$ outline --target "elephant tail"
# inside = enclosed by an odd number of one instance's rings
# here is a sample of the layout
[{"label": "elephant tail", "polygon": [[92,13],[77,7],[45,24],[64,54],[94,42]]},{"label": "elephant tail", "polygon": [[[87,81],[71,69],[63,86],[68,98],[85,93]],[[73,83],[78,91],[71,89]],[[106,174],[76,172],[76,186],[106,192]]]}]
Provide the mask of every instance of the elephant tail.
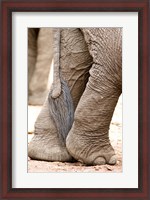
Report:
[{"label": "elephant tail", "polygon": [[54,43],[53,41],[54,61],[54,73],[53,86],[48,98],[49,102],[49,106],[50,114],[52,117],[57,129],[59,135],[65,142],[68,133],[72,125],[74,117],[74,111],[72,98],[70,92],[70,90],[66,82],[63,80],[62,79],[60,75],[60,37],[61,29],[59,28],[53,28],[53,37]]},{"label": "elephant tail", "polygon": [[50,113],[53,119],[57,129],[59,135],[65,142],[68,133],[71,128],[74,118],[74,110],[72,98],[70,92],[70,90],[67,84],[64,80],[61,80],[61,93],[57,98],[53,98],[52,95],[53,90],[50,92],[48,97],[49,103],[49,107]]},{"label": "elephant tail", "polygon": [[53,51],[54,67],[54,71],[53,84],[53,88],[51,96],[54,98],[58,98],[61,93],[61,85],[60,70],[60,42],[61,44],[60,38],[61,36],[60,35],[61,29],[59,28],[53,28]]}]

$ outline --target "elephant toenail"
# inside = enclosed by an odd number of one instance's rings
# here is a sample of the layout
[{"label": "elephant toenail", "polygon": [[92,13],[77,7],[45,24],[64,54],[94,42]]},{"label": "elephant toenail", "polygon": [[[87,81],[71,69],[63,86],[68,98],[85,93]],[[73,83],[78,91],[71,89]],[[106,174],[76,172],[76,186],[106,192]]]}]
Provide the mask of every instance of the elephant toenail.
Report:
[{"label": "elephant toenail", "polygon": [[95,159],[93,163],[95,165],[102,165],[106,164],[106,160],[102,157],[99,157]]},{"label": "elephant toenail", "polygon": [[113,155],[110,159],[108,163],[108,164],[113,165],[117,164],[116,163],[116,159],[117,161],[116,155]]}]

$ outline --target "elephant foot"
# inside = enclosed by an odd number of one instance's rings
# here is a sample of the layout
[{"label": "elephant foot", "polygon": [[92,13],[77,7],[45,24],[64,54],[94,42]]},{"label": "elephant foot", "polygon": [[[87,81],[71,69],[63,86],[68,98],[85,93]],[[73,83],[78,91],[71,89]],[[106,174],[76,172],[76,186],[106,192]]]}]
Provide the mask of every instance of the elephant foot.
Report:
[{"label": "elephant foot", "polygon": [[82,133],[82,137],[80,134],[74,134],[71,132],[70,132],[67,138],[66,144],[68,152],[77,160],[85,164],[90,165],[106,165],[104,164],[115,165],[116,163],[116,156],[113,148],[109,142],[102,142],[101,139],[96,138],[96,141],[94,137],[94,141],[91,137],[87,136],[84,135],[87,135]]},{"label": "elephant foot", "polygon": [[53,161],[57,161],[64,162],[71,161],[72,159],[72,158],[68,152],[65,146],[57,136],[57,134],[55,134],[55,136],[49,133],[50,132],[45,133],[43,132],[41,133],[35,134],[32,140],[29,144],[28,149],[28,156],[32,159],[38,160]]}]

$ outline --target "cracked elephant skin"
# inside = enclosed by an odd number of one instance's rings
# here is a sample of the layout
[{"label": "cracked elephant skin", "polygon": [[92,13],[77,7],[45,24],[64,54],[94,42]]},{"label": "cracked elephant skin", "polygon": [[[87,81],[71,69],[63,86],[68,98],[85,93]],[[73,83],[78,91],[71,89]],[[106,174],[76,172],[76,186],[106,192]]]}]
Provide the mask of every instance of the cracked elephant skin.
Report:
[{"label": "cracked elephant skin", "polygon": [[[32,159],[37,159],[51,161],[71,161],[73,158],[88,165],[116,164],[116,157],[115,152],[109,140],[109,128],[115,107],[122,90],[122,28],[65,28],[60,30],[61,39],[60,42],[60,70],[61,77],[68,86],[70,94],[72,99],[74,111],[74,117],[64,140],[58,132],[58,127],[54,121],[52,114],[49,111],[51,106],[48,96],[36,121],[34,136],[29,145],[28,154]],[[65,113],[66,111],[65,105],[61,104],[59,112]],[[63,113],[61,116],[65,116]]]}]

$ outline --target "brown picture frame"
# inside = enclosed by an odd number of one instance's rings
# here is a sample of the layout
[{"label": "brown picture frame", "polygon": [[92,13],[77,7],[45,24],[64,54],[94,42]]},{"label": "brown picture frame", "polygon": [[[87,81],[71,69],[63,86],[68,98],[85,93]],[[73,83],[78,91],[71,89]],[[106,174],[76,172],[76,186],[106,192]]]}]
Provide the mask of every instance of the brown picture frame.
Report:
[{"label": "brown picture frame", "polygon": [[[150,150],[150,141],[147,140],[150,136],[149,125],[149,114],[148,101],[150,93],[149,89],[150,87],[148,63],[149,65],[149,50],[148,46],[150,46],[149,38],[150,30],[149,19],[150,15],[149,0],[75,0],[71,1],[67,0],[42,0],[44,1],[36,0],[37,1],[31,0],[1,0],[1,26],[0,37],[1,41],[0,56],[0,82],[0,90],[1,88],[0,103],[1,109],[0,116],[0,137],[1,135],[0,144],[0,162],[1,192],[1,199],[20,199],[24,198],[33,199],[47,199],[45,198],[54,199],[93,199],[141,199],[146,200],[150,199],[150,175],[150,157],[148,153]],[[103,189],[99,188],[95,189],[90,188],[86,189],[72,188],[74,189],[66,189],[39,188],[12,188],[12,86],[12,19],[12,12],[45,12],[53,12],[96,12],[107,12],[111,11],[116,12],[138,12],[138,45],[139,49],[138,54],[138,62],[139,60],[138,69],[138,161],[138,189],[126,188],[119,188],[113,189],[107,188]]]}]

